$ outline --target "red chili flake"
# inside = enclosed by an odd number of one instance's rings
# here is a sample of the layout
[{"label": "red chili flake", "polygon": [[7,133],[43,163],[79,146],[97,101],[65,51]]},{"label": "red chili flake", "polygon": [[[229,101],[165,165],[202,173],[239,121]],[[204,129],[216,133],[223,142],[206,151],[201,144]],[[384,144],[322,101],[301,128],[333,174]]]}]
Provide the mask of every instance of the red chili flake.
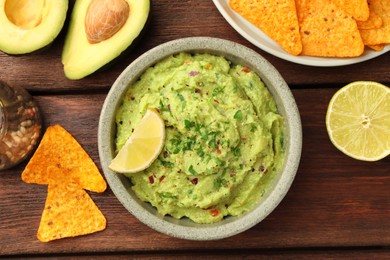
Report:
[{"label": "red chili flake", "polygon": [[198,88],[196,88],[195,91],[195,93],[202,94],[202,90]]},{"label": "red chili flake", "polygon": [[169,155],[168,151],[164,150],[162,156],[163,154],[163,158],[167,158]]},{"label": "red chili flake", "polygon": [[251,70],[251,69],[247,67],[243,67],[242,71],[246,73],[250,72]]},{"label": "red chili flake", "polygon": [[210,214],[214,217],[218,216],[220,212],[219,211],[218,209],[211,209],[210,212]]},{"label": "red chili flake", "polygon": [[161,114],[161,112],[159,108],[155,108],[158,113]]},{"label": "red chili flake", "polygon": [[134,98],[132,95],[131,100],[135,100],[135,96]]},{"label": "red chili flake", "polygon": [[193,178],[191,181],[192,184],[197,185],[198,183],[198,178]]},{"label": "red chili flake", "polygon": [[216,146],[216,152],[219,154],[223,153],[222,152],[219,148],[219,146]]},{"label": "red chili flake", "polygon": [[266,166],[260,165],[259,170],[261,172],[264,174],[267,174],[268,171],[267,168],[264,167]]},{"label": "red chili flake", "polygon": [[163,177],[162,175],[159,179],[159,182],[162,182],[165,178],[164,174]]},{"label": "red chili flake", "polygon": [[154,175],[150,175],[152,176],[149,176],[149,182],[150,184],[154,184]]},{"label": "red chili flake", "polygon": [[236,175],[235,171],[234,173],[233,171],[230,175],[230,177],[235,177]]},{"label": "red chili flake", "polygon": [[214,102],[219,103],[219,101],[215,99],[214,98]]}]

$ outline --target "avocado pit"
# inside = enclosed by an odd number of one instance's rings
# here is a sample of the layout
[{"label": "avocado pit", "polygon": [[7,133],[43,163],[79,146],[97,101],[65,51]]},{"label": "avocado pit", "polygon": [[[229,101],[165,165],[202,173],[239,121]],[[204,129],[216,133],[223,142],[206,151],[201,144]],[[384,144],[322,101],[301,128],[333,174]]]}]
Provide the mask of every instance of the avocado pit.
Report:
[{"label": "avocado pit", "polygon": [[81,79],[93,73],[108,67],[122,58],[133,48],[143,32],[149,16],[150,8],[150,0],[77,0],[74,5],[68,29],[66,36],[61,60],[64,66],[64,71],[66,78],[74,80]]},{"label": "avocado pit", "polygon": [[86,13],[85,22],[85,30],[88,41],[92,44],[98,43],[102,41],[106,40],[110,38],[118,32],[123,26],[126,22],[129,16],[130,10],[129,4],[124,0],[92,0],[89,5]]},{"label": "avocado pit", "polygon": [[42,21],[45,9],[46,4],[46,0],[21,0],[17,1],[13,0],[5,0],[5,6],[4,11],[9,21],[15,25],[23,29],[31,29],[37,27]]}]

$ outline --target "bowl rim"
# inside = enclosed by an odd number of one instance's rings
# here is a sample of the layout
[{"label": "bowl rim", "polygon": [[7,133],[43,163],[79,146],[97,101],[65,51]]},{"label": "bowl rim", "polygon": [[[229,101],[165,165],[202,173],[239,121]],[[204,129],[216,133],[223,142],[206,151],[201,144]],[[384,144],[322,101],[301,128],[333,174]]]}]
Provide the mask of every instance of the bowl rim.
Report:
[{"label": "bowl rim", "polygon": [[[260,222],[270,214],[284,198],[291,186],[297,172],[300,160],[302,147],[302,130],[300,114],[294,98],[287,84],[275,67],[259,54],[246,46],[224,39],[212,37],[190,37],[173,40],[163,43],[145,52],[128,65],[126,69],[120,74],[113,84],[104,101],[99,119],[98,130],[98,149],[101,166],[105,177],[113,193],[124,207],[139,220],[151,228],[161,233],[178,238],[192,240],[215,240],[229,237],[247,230]],[[133,84],[146,69],[166,57],[180,52],[205,53],[220,55],[233,62],[250,67],[260,76],[277,103],[278,109],[282,109],[281,113],[286,117],[286,133],[288,137],[285,164],[277,182],[269,194],[261,203],[261,207],[257,207],[239,217],[235,217],[230,221],[223,220],[215,224],[195,224],[191,226],[181,226],[178,221],[167,221],[165,217],[146,211],[137,198],[129,196],[129,192],[122,182],[124,176],[109,170],[108,166],[113,156],[113,142],[115,123],[114,114],[122,99],[121,98],[131,84]],[[272,84],[273,88],[267,87]]]}]

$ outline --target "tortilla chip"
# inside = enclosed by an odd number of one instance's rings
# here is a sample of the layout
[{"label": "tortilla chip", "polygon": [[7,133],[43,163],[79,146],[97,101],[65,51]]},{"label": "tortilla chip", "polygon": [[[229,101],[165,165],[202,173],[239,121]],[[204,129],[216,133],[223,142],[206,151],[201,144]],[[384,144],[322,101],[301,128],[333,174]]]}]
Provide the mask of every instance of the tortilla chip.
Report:
[{"label": "tortilla chip", "polygon": [[295,1],[293,0],[283,0],[279,1],[267,0],[230,0],[229,3],[232,9],[234,10],[250,22],[260,29],[276,42],[285,50],[289,53],[295,55],[300,55],[302,48],[302,44],[300,39],[299,28],[296,12]]},{"label": "tortilla chip", "polygon": [[370,7],[370,14],[368,20],[364,21],[357,21],[357,24],[359,29],[376,29],[380,28],[383,24],[383,22],[380,16],[378,16]]},{"label": "tortilla chip", "polygon": [[300,26],[300,30],[303,47],[302,51],[302,55],[325,57],[353,57],[360,56],[364,50],[364,45],[362,40],[355,20],[349,15],[338,7],[330,0],[297,0],[296,2]]},{"label": "tortilla chip", "polygon": [[372,49],[372,50],[379,51],[383,50],[385,46],[385,44],[379,44],[377,45],[368,45],[366,46]]},{"label": "tortilla chip", "polygon": [[348,14],[352,16],[355,19],[359,21],[366,21],[369,17],[369,7],[367,1],[368,0],[352,0],[354,1],[348,0],[332,0],[334,3]]},{"label": "tortilla chip", "polygon": [[88,190],[96,192],[103,192],[107,187],[106,183],[95,164],[86,152],[76,140],[63,128],[59,125],[55,125],[47,128],[37,149],[24,170],[22,174],[22,180],[27,183],[48,184],[48,175],[47,168],[52,165],[62,169],[67,178],[75,180],[80,183],[81,187]]},{"label": "tortilla chip", "polygon": [[38,239],[43,242],[47,242],[52,240],[89,234],[106,229],[106,220],[104,216],[87,193],[81,188],[79,184],[74,181],[67,178],[59,168],[51,166],[47,170],[49,183],[48,188],[48,193],[45,205],[37,235]]},{"label": "tortilla chip", "polygon": [[370,8],[379,16],[380,16],[383,22],[382,26],[377,29],[360,30],[361,36],[365,45],[372,45],[385,44],[390,43],[390,0],[369,0]]}]

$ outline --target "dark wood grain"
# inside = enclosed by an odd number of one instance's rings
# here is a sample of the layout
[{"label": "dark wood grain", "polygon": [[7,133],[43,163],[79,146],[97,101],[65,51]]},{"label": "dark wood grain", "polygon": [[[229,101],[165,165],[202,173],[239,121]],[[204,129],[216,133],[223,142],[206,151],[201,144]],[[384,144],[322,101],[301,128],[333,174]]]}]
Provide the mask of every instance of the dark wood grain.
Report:
[{"label": "dark wood grain", "polygon": [[[301,114],[304,132],[302,160],[295,180],[289,192],[278,208],[262,222],[246,232],[227,239],[205,242],[198,242],[175,239],[159,233],[141,223],[123,208],[109,189],[102,194],[89,193],[107,218],[108,225],[106,230],[91,235],[45,243],[40,242],[35,238],[46,195],[46,186],[22,183],[20,176],[24,164],[0,174],[0,254],[84,253],[109,252],[147,252],[155,250],[159,252],[186,251],[199,252],[203,249],[220,251],[237,249],[246,250],[277,248],[291,249],[295,248],[382,247],[390,246],[390,192],[388,188],[390,184],[390,158],[374,163],[363,162],[351,159],[336,150],[330,142],[325,129],[324,120],[327,104],[336,89],[325,88],[323,89],[298,89],[293,91]],[[60,123],[77,139],[100,167],[97,149],[97,120],[106,94],[83,95],[35,96],[37,101],[43,112],[45,120],[45,126]]]},{"label": "dark wood grain", "polygon": [[369,61],[348,66],[330,68],[314,67],[295,64],[278,58],[266,53],[247,41],[229,25],[218,11],[211,0],[196,0],[189,1],[157,0],[152,2],[152,9],[150,23],[143,36],[130,54],[125,56],[109,69],[80,80],[72,81],[65,78],[61,61],[61,56],[64,39],[65,31],[57,38],[50,48],[38,53],[17,57],[0,54],[0,78],[10,83],[19,85],[30,90],[52,92],[58,90],[78,90],[89,91],[95,89],[107,89],[114,81],[121,71],[137,57],[148,50],[162,43],[179,38],[197,36],[206,36],[223,38],[237,42],[253,49],[270,61],[281,73],[289,85],[293,87],[300,87],[310,84],[318,84],[324,87],[328,87],[357,80],[373,80],[385,83],[390,81],[389,65],[390,61],[390,55],[386,54]]},{"label": "dark wood grain", "polygon": [[110,86],[125,67],[144,52],[162,43],[179,38],[195,36],[210,36],[228,39],[252,48],[271,62],[281,73],[292,89],[301,114],[303,127],[303,149],[301,163],[293,185],[281,205],[263,221],[249,230],[233,237],[217,241],[198,242],[175,239],[159,233],[142,224],[123,207],[109,189],[101,194],[89,193],[108,220],[107,230],[90,235],[46,243],[38,242],[36,235],[45,200],[47,187],[43,185],[27,184],[21,181],[20,175],[26,163],[0,173],[0,256],[36,256],[44,258],[48,256],[82,256],[94,258],[101,254],[107,254],[107,258],[122,257],[127,254],[148,258],[165,259],[189,255],[214,258],[227,256],[254,259],[262,257],[282,258],[287,256],[305,259],[311,259],[321,256],[327,258],[386,258],[390,244],[390,157],[371,163],[354,160],[342,154],[329,141],[325,126],[325,115],[328,102],[338,88],[354,80],[374,80],[390,85],[390,55],[386,54],[372,60],[353,65],[333,68],[324,68],[299,65],[282,60],[264,52],[241,37],[223,18],[210,0],[183,1],[155,0],[152,4],[152,15],[148,29],[131,53],[106,70],[80,80],[72,81],[64,77],[61,61],[61,55],[65,32],[45,51],[24,56],[10,56],[0,53],[0,79],[27,89],[31,92],[42,110],[45,127],[58,123],[65,127],[81,144],[100,168],[97,146],[97,129],[100,110]]}]

